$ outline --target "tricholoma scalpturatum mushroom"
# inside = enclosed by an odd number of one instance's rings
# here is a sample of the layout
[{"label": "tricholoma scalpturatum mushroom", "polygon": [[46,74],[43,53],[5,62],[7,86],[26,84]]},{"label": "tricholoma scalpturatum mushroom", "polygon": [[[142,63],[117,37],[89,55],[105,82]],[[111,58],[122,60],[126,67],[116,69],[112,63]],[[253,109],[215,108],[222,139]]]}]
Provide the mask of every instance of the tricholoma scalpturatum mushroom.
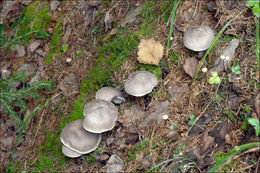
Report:
[{"label": "tricholoma scalpturatum mushroom", "polygon": [[99,89],[96,94],[96,99],[107,100],[107,101],[111,101],[116,104],[120,104],[125,101],[125,99],[122,94],[118,89],[111,87],[104,87],[100,89]]},{"label": "tricholoma scalpturatum mushroom", "polygon": [[198,26],[194,26],[188,29],[184,34],[184,46],[191,50],[196,51],[204,51],[208,49],[213,41],[214,41],[215,35],[214,31],[209,27],[205,25],[200,25]]},{"label": "tricholoma scalpturatum mushroom", "polygon": [[86,154],[91,152],[95,150],[98,146],[101,140],[101,134],[93,133],[90,132],[85,130],[82,125],[83,121],[83,119],[78,119],[66,125],[63,129],[60,135],[61,142],[62,142],[65,147],[62,148],[63,153],[67,156],[70,157],[77,157],[81,155],[82,154]]},{"label": "tricholoma scalpturatum mushroom", "polygon": [[137,97],[140,97],[145,95],[151,92],[153,89],[158,83],[158,81],[155,75],[154,74],[147,71],[137,71],[130,74],[127,80],[124,84],[124,89],[127,94]]},{"label": "tricholoma scalpturatum mushroom", "polygon": [[94,100],[86,104],[84,107],[83,113],[85,117],[83,121],[83,127],[88,131],[94,133],[100,133],[111,130],[114,127],[119,114],[118,109],[114,104],[108,101],[104,100],[96,99],[98,100]]}]

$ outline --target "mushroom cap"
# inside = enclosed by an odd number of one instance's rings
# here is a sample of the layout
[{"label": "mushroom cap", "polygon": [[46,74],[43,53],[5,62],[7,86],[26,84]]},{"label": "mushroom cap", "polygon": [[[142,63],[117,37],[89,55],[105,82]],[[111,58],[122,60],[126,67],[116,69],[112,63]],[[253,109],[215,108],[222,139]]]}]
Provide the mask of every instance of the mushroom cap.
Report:
[{"label": "mushroom cap", "polygon": [[81,156],[81,154],[73,150],[72,150],[68,147],[64,145],[63,144],[62,149],[63,154],[67,156],[68,157],[75,158]]},{"label": "mushroom cap", "polygon": [[127,80],[124,84],[124,88],[127,94],[138,97],[143,96],[151,92],[153,89],[158,83],[158,81],[155,75],[154,74],[147,71],[137,71],[130,74]]},{"label": "mushroom cap", "polygon": [[110,101],[115,97],[117,96],[121,96],[122,98],[122,94],[118,89],[110,87],[104,87],[100,89],[97,92],[95,97],[97,98],[95,99],[98,99]]},{"label": "mushroom cap", "polygon": [[185,47],[194,51],[203,51],[209,48],[212,42],[214,41],[215,35],[214,31],[209,27],[205,25],[200,25],[198,26],[194,26],[188,29],[184,34],[184,43]]},{"label": "mushroom cap", "polygon": [[84,128],[88,131],[94,133],[100,133],[111,130],[114,126],[119,114],[118,109],[114,104],[109,101],[97,99],[98,100],[94,100],[86,104],[84,107],[83,113],[85,117],[83,121],[83,128]]},{"label": "mushroom cap", "polygon": [[95,150],[98,146],[101,140],[101,134],[92,133],[88,131],[85,130],[82,125],[83,121],[83,119],[78,119],[66,125],[63,129],[60,135],[61,142],[67,147],[72,150],[77,152],[81,154],[86,154],[91,152]]}]

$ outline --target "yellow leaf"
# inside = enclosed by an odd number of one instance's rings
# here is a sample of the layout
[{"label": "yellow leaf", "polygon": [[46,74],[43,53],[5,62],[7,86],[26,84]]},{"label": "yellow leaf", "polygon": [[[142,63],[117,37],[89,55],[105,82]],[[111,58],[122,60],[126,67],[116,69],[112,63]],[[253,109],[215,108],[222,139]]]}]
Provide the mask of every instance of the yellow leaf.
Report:
[{"label": "yellow leaf", "polygon": [[153,39],[143,39],[139,42],[141,43],[138,45],[139,52],[138,50],[138,56],[137,58],[140,63],[149,64],[158,65],[160,60],[163,56],[163,52],[164,48],[160,43],[161,42],[156,41]]}]

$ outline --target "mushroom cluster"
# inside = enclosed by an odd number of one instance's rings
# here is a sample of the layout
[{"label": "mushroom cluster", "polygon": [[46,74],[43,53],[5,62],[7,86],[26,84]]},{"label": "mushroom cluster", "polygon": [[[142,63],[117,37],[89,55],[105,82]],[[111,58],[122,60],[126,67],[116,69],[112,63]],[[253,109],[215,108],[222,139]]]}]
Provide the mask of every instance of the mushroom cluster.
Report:
[{"label": "mushroom cluster", "polygon": [[[118,109],[114,104],[120,104],[125,101],[123,94],[117,89],[110,87],[104,87],[96,92],[96,99],[95,99],[85,105],[83,111],[84,119],[79,119],[72,122],[66,125],[63,129],[60,135],[60,139],[63,144],[62,149],[63,154],[69,157],[73,158],[78,157],[84,154],[90,153],[96,149],[101,141],[101,134],[105,132],[113,129],[116,123],[119,114]],[[157,79],[155,75],[149,72],[145,71],[137,71],[130,74],[124,85],[124,89],[127,94],[138,97],[143,96],[151,92],[158,83]]]}]

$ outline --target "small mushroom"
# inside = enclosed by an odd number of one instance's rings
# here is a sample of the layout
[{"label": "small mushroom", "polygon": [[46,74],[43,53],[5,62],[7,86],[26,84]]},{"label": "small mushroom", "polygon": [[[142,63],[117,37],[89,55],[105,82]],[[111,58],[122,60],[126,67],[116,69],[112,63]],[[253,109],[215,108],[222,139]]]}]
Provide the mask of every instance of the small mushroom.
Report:
[{"label": "small mushroom", "polygon": [[209,48],[212,42],[214,41],[215,35],[214,31],[209,27],[205,25],[200,25],[198,26],[194,26],[188,29],[184,34],[184,45],[189,49],[195,51],[203,51]]},{"label": "small mushroom", "polygon": [[61,142],[67,147],[72,150],[75,151],[80,154],[86,154],[91,152],[95,150],[98,146],[101,140],[101,134],[92,133],[88,131],[85,130],[82,125],[83,121],[83,119],[78,119],[66,125],[63,129],[60,135]]},{"label": "small mushroom", "polygon": [[100,89],[99,89],[96,94],[96,99],[107,100],[107,101],[111,101],[116,104],[120,104],[125,101],[125,100],[121,92],[117,89],[110,87],[104,87]]},{"label": "small mushroom", "polygon": [[118,117],[118,108],[111,103],[111,102],[104,100],[96,99],[98,100],[94,100],[86,104],[84,107],[83,113],[85,117],[83,121],[83,127],[88,131],[94,133],[100,133],[111,130],[115,125],[115,123]]},{"label": "small mushroom", "polygon": [[133,96],[138,97],[144,96],[145,95],[151,92],[153,89],[158,83],[158,81],[155,75],[147,71],[137,71],[130,74],[127,80],[124,84],[124,88],[126,93]]},{"label": "small mushroom", "polygon": [[81,154],[73,150],[72,150],[68,147],[64,145],[62,147],[62,153],[68,157],[75,158],[81,156]]}]

